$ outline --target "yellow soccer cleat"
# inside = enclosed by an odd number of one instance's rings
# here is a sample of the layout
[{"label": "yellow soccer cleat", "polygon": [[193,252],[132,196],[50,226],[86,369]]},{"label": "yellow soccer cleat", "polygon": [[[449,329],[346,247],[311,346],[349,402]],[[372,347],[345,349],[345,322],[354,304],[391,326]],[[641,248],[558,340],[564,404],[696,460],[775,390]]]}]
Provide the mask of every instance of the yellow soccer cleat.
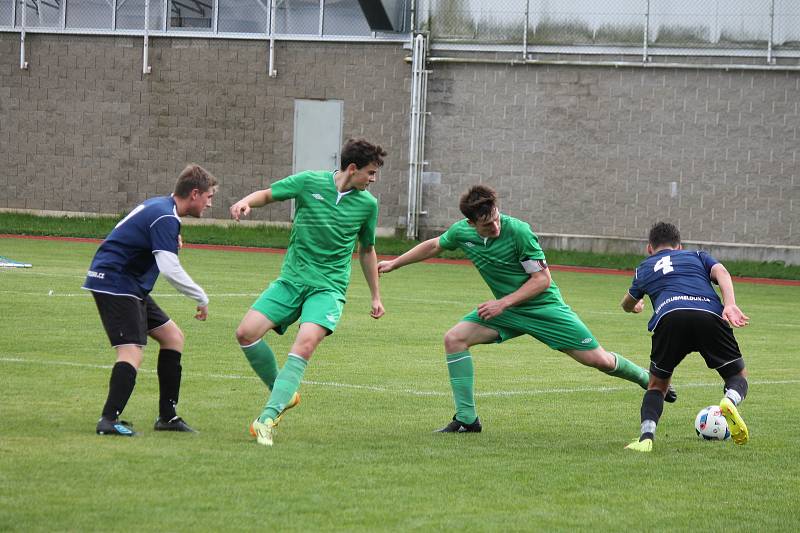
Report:
[{"label": "yellow soccer cleat", "polygon": [[625,449],[641,452],[651,452],[653,447],[653,439],[647,439],[640,441],[637,439],[626,446]]},{"label": "yellow soccer cleat", "polygon": [[729,398],[725,397],[720,401],[720,409],[727,422],[731,437],[735,444],[742,445],[747,443],[749,439],[749,432],[746,425],[733,402]]},{"label": "yellow soccer cleat", "polygon": [[275,424],[272,418],[267,418],[264,422],[260,422],[257,418],[251,425],[251,429],[255,432],[258,443],[265,446],[273,446],[273,436]]},{"label": "yellow soccer cleat", "polygon": [[[290,403],[283,410],[280,415],[278,415],[274,421],[274,425],[278,424],[286,410],[290,409],[300,404],[301,398],[298,392],[295,392]],[[254,438],[258,437],[256,431],[252,423],[249,427],[249,434]]]}]

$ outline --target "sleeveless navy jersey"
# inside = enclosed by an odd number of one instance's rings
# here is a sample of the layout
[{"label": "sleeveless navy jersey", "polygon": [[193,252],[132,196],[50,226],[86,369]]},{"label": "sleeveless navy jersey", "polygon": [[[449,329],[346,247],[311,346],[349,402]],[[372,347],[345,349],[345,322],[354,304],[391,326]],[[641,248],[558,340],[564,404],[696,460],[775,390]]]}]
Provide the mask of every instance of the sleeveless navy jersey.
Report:
[{"label": "sleeveless navy jersey", "polygon": [[177,214],[176,205],[172,197],[155,197],[147,200],[134,209],[118,223],[97,250],[86,277],[83,288],[92,291],[118,295],[132,296],[141,299],[145,298],[153,288],[159,273],[153,251],[165,251],[178,254],[178,239],[181,223]]},{"label": "sleeveless navy jersey", "polygon": [[713,266],[718,263],[712,256],[703,251],[692,251],[667,249],[650,256],[637,267],[629,294],[638,300],[648,295],[655,311],[648,324],[648,330],[653,331],[662,317],[673,310],[697,310],[713,313],[721,317],[723,306],[711,283],[710,272]]}]

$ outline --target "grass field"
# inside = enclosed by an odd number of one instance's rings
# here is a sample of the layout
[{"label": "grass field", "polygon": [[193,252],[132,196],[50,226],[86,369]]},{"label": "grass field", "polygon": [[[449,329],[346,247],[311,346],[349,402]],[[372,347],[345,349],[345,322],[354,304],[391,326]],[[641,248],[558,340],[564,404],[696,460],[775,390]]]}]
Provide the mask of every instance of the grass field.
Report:
[{"label": "grass field", "polygon": [[[528,338],[474,349],[479,412],[485,428],[480,435],[433,435],[431,430],[446,423],[453,413],[441,339],[445,330],[490,294],[472,267],[426,263],[408,267],[381,279],[387,315],[378,322],[370,318],[368,292],[356,262],[345,314],[335,335],[323,342],[304,376],[302,405],[285,416],[272,449],[257,446],[247,434],[247,425],[262,407],[266,393],[237,347],[233,333],[244,311],[279,270],[280,255],[185,249],[181,254],[185,268],[211,294],[210,317],[206,324],[192,320],[194,304],[160,281],[153,296],[187,334],[180,414],[201,431],[200,435],[156,434],[150,429],[157,411],[156,347],[149,345],[134,395],[124,414],[142,434],[132,439],[96,436],[94,426],[106,394],[112,355],[90,296],[79,288],[96,244],[0,239],[0,255],[34,264],[32,269],[0,270],[0,531],[232,531],[403,530],[527,531],[630,530],[791,531],[800,525],[798,447],[800,361],[795,352],[800,340],[799,287],[737,284],[737,299],[752,325],[736,332],[751,374],[750,393],[741,410],[751,430],[751,443],[739,448],[730,442],[703,442],[693,434],[695,412],[721,399],[721,381],[694,355],[679,367],[675,380],[680,400],[665,409],[653,454],[633,454],[622,447],[638,434],[641,389],[580,365]],[[625,315],[617,305],[630,280],[620,276],[554,272],[568,303],[580,314],[604,346],[645,365],[649,348],[645,316]],[[282,363],[293,336],[266,336]]]}]

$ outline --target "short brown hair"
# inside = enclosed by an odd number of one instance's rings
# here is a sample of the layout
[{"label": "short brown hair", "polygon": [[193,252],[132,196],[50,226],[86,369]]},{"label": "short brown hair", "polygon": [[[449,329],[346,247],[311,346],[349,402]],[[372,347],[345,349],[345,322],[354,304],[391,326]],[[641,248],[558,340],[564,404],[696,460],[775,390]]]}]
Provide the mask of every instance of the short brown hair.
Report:
[{"label": "short brown hair", "polygon": [[476,222],[492,215],[496,207],[497,201],[497,193],[491,187],[484,185],[476,185],[471,187],[468,191],[461,196],[459,206],[461,212],[470,222]]},{"label": "short brown hair", "polygon": [[180,198],[186,198],[190,196],[192,190],[197,189],[202,192],[206,192],[217,185],[217,179],[202,167],[196,164],[192,163],[185,167],[177,179],[173,193],[176,196]]},{"label": "short brown hair", "polygon": [[658,222],[653,225],[649,232],[648,240],[650,245],[655,249],[665,245],[667,245],[672,248],[677,248],[681,243],[681,237],[678,228],[673,224],[665,222]]},{"label": "short brown hair", "polygon": [[371,163],[375,163],[378,167],[382,167],[384,163],[382,157],[386,156],[387,152],[379,145],[373,144],[362,138],[348,138],[345,142],[341,150],[341,170],[345,170],[353,162],[359,170],[363,168]]}]

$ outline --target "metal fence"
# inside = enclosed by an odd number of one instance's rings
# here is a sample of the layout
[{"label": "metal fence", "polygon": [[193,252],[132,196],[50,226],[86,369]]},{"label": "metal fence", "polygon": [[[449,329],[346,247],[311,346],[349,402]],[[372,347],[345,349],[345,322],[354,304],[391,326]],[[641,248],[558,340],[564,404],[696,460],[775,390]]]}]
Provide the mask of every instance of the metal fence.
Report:
[{"label": "metal fence", "polygon": [[371,32],[357,0],[148,0],[54,0],[0,0],[0,31],[26,31],[56,33],[140,33],[144,32],[145,7],[148,2],[148,31],[153,35],[164,33],[228,37],[295,36],[299,38],[342,37],[373,38],[398,36]]},{"label": "metal fence", "polygon": [[418,7],[418,28],[430,34],[431,42],[440,45],[468,49],[540,51],[555,52],[573,52],[580,47],[584,53],[593,49],[601,53],[609,48],[647,50],[656,53],[679,49],[748,55],[771,54],[800,55],[800,0],[492,0],[420,0]]}]

